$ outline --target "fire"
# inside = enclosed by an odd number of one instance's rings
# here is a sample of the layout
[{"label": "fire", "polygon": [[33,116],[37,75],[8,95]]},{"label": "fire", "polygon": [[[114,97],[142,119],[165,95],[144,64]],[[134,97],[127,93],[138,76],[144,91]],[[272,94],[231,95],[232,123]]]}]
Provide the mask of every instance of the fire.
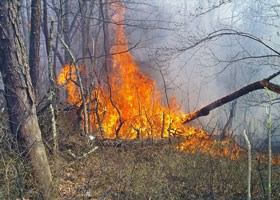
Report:
[{"label": "fire", "polygon": [[63,69],[57,78],[57,84],[60,85],[66,85],[67,91],[67,102],[71,104],[77,104],[79,107],[81,104],[81,97],[79,91],[79,89],[75,83],[76,81],[77,83],[77,76],[75,72],[76,72],[74,65],[70,65],[68,64],[64,66]]},{"label": "fire", "polygon": [[[125,138],[136,138],[140,131],[142,138],[152,137],[153,138],[158,138],[161,136],[168,137],[168,132],[167,128],[171,125],[171,121],[178,127],[183,128],[181,124],[181,119],[176,111],[176,107],[172,106],[169,111],[161,102],[161,95],[159,91],[156,87],[156,82],[140,71],[132,55],[128,50],[128,41],[125,34],[124,25],[113,26],[116,35],[114,43],[116,45],[111,48],[111,52],[113,55],[113,67],[112,72],[110,75],[110,82],[112,89],[112,98],[116,106],[121,111],[121,116],[125,122],[120,132],[120,137]],[[110,138],[115,138],[114,132],[119,119],[117,111],[111,104],[107,104],[108,113],[104,122],[104,128]],[[124,20],[124,8],[121,3],[111,5],[114,13],[112,19],[117,23]],[[162,131],[162,127],[167,127]]]},{"label": "fire", "polygon": [[181,144],[179,148],[180,150],[184,150],[191,153],[195,153],[199,152],[207,155],[211,155],[217,157],[229,156],[232,160],[238,159],[240,155],[243,151],[238,145],[236,141],[230,138],[228,138],[222,141],[216,140],[212,138],[209,135],[202,131],[200,131],[195,134],[187,137],[186,141]]},{"label": "fire", "polygon": [[[97,133],[101,125],[106,138],[116,138],[116,131],[121,139],[149,138],[157,138],[177,136],[187,138],[186,142],[180,145],[179,149],[191,152],[201,151],[204,153],[209,153],[215,155],[231,155],[230,143],[229,140],[224,141],[217,145],[200,127],[195,127],[188,124],[184,126],[182,122],[189,117],[179,107],[174,96],[171,98],[169,107],[163,104],[161,92],[157,89],[155,81],[145,74],[141,72],[128,48],[128,42],[123,25],[112,25],[115,35],[114,45],[110,50],[113,62],[108,75],[108,83],[110,90],[104,86],[100,86],[92,92],[90,99],[96,99],[95,103],[89,105],[94,112],[90,114],[91,128]],[[60,85],[65,85],[68,94],[67,101],[71,104],[75,104],[81,107],[81,97],[77,83],[77,78],[75,74],[75,67],[72,65],[65,65],[58,77],[57,83]],[[110,7],[113,13],[112,20],[116,23],[124,21],[124,6],[119,2],[112,3]],[[233,155],[238,156],[237,148]],[[98,121],[98,117],[102,119],[102,124]],[[218,145],[219,147],[211,148]],[[90,102],[89,97],[87,103]]]}]

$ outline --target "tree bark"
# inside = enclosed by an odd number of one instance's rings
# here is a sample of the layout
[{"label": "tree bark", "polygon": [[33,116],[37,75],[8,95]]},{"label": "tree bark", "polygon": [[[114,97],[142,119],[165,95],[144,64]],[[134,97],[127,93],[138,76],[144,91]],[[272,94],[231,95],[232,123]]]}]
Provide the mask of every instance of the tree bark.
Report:
[{"label": "tree bark", "polygon": [[183,121],[183,125],[198,118],[202,116],[207,116],[210,112],[212,110],[225,104],[234,100],[251,92],[254,91],[261,89],[267,88],[267,89],[279,94],[280,94],[280,86],[272,83],[270,82],[269,81],[280,74],[280,71],[276,73],[267,78],[253,83],[245,86],[238,90],[215,101],[209,104],[208,105],[188,114],[187,118]]},{"label": "tree bark", "polygon": [[[64,8],[63,25],[63,30],[64,40],[66,44],[69,48],[71,48],[70,41],[70,33],[69,26],[70,28],[69,20],[70,4],[69,0],[66,0],[64,3]],[[64,54],[64,64],[70,64],[71,60],[71,57],[67,49],[65,49]]]},{"label": "tree bark", "polygon": [[45,42],[47,55],[49,58],[50,52],[51,49],[50,48],[49,36],[48,29],[48,18],[47,14],[48,16],[47,4],[47,0],[43,0],[43,18],[42,25],[43,31],[45,38]]},{"label": "tree bark", "polygon": [[[55,81],[56,79],[54,75],[55,74],[53,65],[52,64],[53,52],[54,51],[50,50],[48,56],[48,65],[49,73],[50,89],[49,95],[50,105],[49,105],[51,112],[52,131],[54,145],[53,146],[53,151],[56,156],[58,149],[57,125],[56,122],[56,112],[57,114],[56,104],[55,99],[56,101],[56,83]],[[53,36],[54,26],[54,22],[55,21],[51,20],[50,34],[48,43],[51,48],[53,47]]]},{"label": "tree bark", "polygon": [[[29,49],[29,34],[28,25],[29,27],[28,20],[26,15],[26,11],[25,6],[22,1],[21,5],[22,3],[20,10],[19,9],[21,20],[21,24],[23,32],[24,38],[24,42],[26,46],[26,49],[30,50]],[[28,55],[28,52],[27,53]]]},{"label": "tree bark", "polygon": [[0,7],[0,69],[3,76],[3,80],[5,87],[5,96],[8,110],[11,129],[12,133],[16,135],[18,140],[19,145],[24,154],[28,156],[31,165],[33,169],[33,173],[42,194],[46,197],[50,188],[52,180],[52,176],[49,165],[44,145],[43,143],[36,113],[36,108],[34,92],[31,81],[27,57],[23,42],[22,36],[20,32],[20,26],[18,16],[17,0],[0,0]]},{"label": "tree bark", "polygon": [[37,97],[39,96],[38,92],[39,90],[38,86],[39,80],[39,67],[40,57],[39,53],[40,51],[40,33],[41,13],[41,0],[32,0],[31,5],[31,24],[30,39],[29,58],[30,72],[32,84],[35,91],[35,96]]}]

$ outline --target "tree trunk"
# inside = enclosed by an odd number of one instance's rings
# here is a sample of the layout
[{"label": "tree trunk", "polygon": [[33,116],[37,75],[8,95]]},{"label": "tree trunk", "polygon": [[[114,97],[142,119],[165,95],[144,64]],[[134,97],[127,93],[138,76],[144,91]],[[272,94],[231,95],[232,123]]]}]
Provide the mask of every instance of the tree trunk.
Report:
[{"label": "tree trunk", "polygon": [[38,92],[39,90],[38,86],[39,78],[39,64],[40,58],[39,54],[40,50],[40,37],[41,9],[41,1],[39,0],[32,0],[31,5],[31,23],[30,40],[29,57],[30,71],[31,79],[35,92],[35,96],[37,97],[39,96]]},{"label": "tree trunk", "polygon": [[[27,49],[29,50],[29,33],[28,26],[29,26],[25,7],[26,7],[22,1],[21,5],[22,3],[20,10],[19,9],[21,20],[21,25],[23,32],[24,38],[24,42]],[[28,52],[27,53],[28,55]]]},{"label": "tree trunk", "polygon": [[47,6],[48,6],[47,4],[47,0],[43,0],[43,18],[42,27],[45,38],[45,42],[47,55],[49,58],[50,52],[50,44],[49,40],[48,25],[48,15],[47,17],[48,13]]},{"label": "tree trunk", "polygon": [[272,79],[279,75],[280,75],[280,71],[279,71],[269,77],[264,79],[245,86],[236,91],[217,100],[195,111],[188,114],[186,118],[185,120],[184,118],[183,124],[185,124],[189,122],[202,116],[207,116],[210,112],[212,110],[223,105],[232,101],[249,93],[254,91],[266,88],[269,90],[274,92],[280,94],[280,86],[276,84],[269,82]]},{"label": "tree trunk", "polygon": [[55,74],[53,65],[52,64],[53,52],[51,49],[53,46],[53,36],[54,26],[54,22],[55,21],[51,20],[50,34],[48,43],[50,48],[49,51],[50,49],[48,56],[48,67],[49,71],[50,91],[49,93],[50,105],[51,114],[52,128],[53,142],[54,140],[53,151],[56,156],[58,149],[58,140],[57,133],[56,116],[57,112],[56,105],[55,99],[56,101],[56,83],[55,81],[56,79],[54,75]]},{"label": "tree trunk", "polygon": [[36,109],[35,98],[30,76],[26,52],[24,48],[23,39],[20,30],[20,26],[18,16],[17,0],[0,0],[0,7],[0,69],[3,75],[3,79],[5,87],[5,96],[7,103],[9,117],[12,133],[16,135],[20,146],[24,154],[28,156],[35,177],[41,192],[45,196],[47,196],[52,181],[52,177],[44,145],[42,142],[41,134],[36,113]]},{"label": "tree trunk", "polygon": [[247,179],[247,200],[251,200],[251,181],[252,167],[252,163],[251,148],[251,144],[248,138],[246,131],[244,129],[243,135],[245,139],[245,141],[247,145],[248,151],[248,170],[247,174],[248,172]]},{"label": "tree trunk", "polygon": [[[69,26],[70,28],[69,21],[70,4],[69,0],[66,0],[64,3],[64,8],[63,25],[63,30],[64,40],[67,46],[71,49],[70,40],[70,33]],[[71,61],[71,57],[67,49],[65,49],[64,54],[64,64],[70,64]]]}]

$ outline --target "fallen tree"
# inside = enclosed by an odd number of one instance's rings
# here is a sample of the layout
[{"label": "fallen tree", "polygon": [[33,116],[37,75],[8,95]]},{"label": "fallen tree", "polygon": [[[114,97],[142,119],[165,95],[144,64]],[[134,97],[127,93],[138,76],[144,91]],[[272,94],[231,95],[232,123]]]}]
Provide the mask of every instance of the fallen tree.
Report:
[{"label": "fallen tree", "polygon": [[183,120],[183,124],[185,124],[198,118],[203,116],[207,116],[210,112],[212,110],[223,105],[232,101],[251,92],[262,89],[266,88],[276,93],[280,94],[280,85],[275,84],[270,82],[272,79],[279,75],[280,75],[280,71],[279,71],[264,79],[250,84],[243,87],[234,92],[223,97],[199,109],[193,112],[189,113],[187,118]]}]

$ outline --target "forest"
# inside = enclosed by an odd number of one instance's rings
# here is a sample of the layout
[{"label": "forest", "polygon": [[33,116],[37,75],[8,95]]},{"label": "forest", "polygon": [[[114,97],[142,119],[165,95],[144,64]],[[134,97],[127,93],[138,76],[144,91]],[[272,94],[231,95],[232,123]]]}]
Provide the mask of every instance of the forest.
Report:
[{"label": "forest", "polygon": [[228,199],[258,199],[263,200],[280,199],[280,116],[279,102],[280,87],[279,48],[280,1],[273,0],[91,0],[0,0],[0,199],[14,200],[41,199],[121,199],[197,199],[201,200]]}]

